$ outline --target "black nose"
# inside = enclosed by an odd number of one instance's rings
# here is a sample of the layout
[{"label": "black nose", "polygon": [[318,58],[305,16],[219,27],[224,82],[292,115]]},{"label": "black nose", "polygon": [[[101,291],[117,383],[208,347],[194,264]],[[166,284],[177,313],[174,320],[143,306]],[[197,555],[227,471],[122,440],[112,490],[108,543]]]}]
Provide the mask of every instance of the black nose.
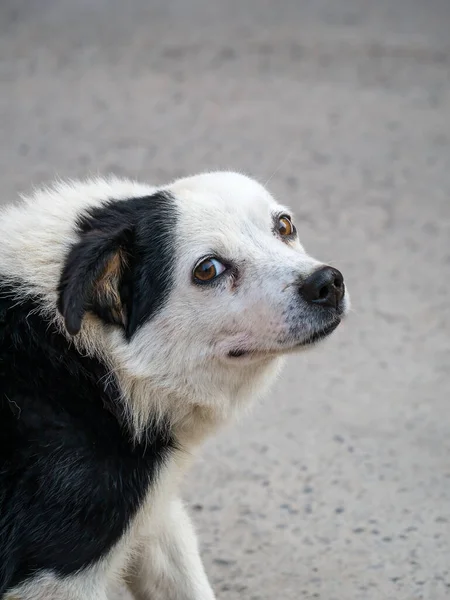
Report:
[{"label": "black nose", "polygon": [[338,308],[340,302],[344,295],[345,289],[343,276],[338,270],[328,266],[326,266],[317,270],[305,280],[300,288],[300,294],[308,302],[326,307]]}]

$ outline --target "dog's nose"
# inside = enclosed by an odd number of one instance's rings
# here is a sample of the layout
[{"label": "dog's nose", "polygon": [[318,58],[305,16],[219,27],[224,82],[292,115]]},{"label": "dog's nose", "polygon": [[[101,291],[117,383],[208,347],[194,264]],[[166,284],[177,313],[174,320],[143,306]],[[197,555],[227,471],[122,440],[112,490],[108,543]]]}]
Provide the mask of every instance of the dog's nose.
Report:
[{"label": "dog's nose", "polygon": [[343,277],[339,270],[326,266],[317,270],[306,279],[300,289],[300,294],[307,302],[326,307],[338,308],[340,302],[344,295],[345,289]]}]

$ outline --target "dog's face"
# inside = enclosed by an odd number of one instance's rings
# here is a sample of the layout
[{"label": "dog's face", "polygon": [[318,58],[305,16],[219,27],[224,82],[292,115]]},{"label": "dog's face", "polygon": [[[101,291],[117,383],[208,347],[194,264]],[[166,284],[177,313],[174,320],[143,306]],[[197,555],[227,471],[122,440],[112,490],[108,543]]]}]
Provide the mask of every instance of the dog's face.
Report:
[{"label": "dog's face", "polygon": [[[90,303],[91,309],[107,322],[116,359],[134,378],[152,380],[157,386],[201,404],[215,402],[217,395],[227,396],[253,390],[253,384],[271,370],[281,355],[304,348],[325,337],[334,330],[348,310],[349,302],[341,273],[309,257],[301,245],[294,217],[288,209],[277,203],[264,187],[244,176],[233,173],[211,173],[180,180],[165,188],[165,194],[127,202],[130,210],[122,209],[122,221],[135,232],[129,235],[120,228],[120,218],[110,217],[102,220],[99,212],[85,227],[83,235],[90,237],[96,252],[107,257],[96,271],[98,277],[93,288],[98,301]],[[77,269],[77,257],[71,257],[63,277],[62,296],[67,295],[67,284],[71,279],[71,270]],[[115,229],[119,232],[119,254],[102,251],[103,242],[111,243]],[[71,321],[70,301],[66,306],[63,300],[61,309],[69,325]],[[104,226],[107,233],[98,245],[96,239]]]},{"label": "dog's face", "polygon": [[[171,297],[161,315],[162,325],[167,317],[188,334],[186,348],[201,359],[238,368],[252,361],[265,360],[303,347],[324,336],[335,328],[346,311],[348,303],[342,278],[338,271],[330,271],[331,279],[322,269],[323,265],[309,256],[301,245],[293,217],[287,208],[278,204],[264,188],[250,179],[234,174],[210,174],[178,182],[171,188],[178,201],[180,216],[176,244],[175,283]],[[317,280],[317,299],[303,293],[305,284],[321,268],[321,275]]]}]

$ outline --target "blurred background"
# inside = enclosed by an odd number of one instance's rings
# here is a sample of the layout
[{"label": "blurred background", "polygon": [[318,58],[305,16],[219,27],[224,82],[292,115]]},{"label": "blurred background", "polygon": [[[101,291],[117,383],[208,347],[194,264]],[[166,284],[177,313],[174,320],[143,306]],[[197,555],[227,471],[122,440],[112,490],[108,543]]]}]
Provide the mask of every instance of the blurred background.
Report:
[{"label": "blurred background", "polygon": [[259,178],[283,202],[294,209],[301,239],[310,253],[342,269],[352,296],[354,311],[330,341],[310,353],[292,358],[271,395],[253,409],[253,413],[206,445],[185,488],[199,533],[206,567],[220,600],[306,600],[444,600],[450,597],[450,153],[450,2],[444,0],[2,0],[0,7],[0,162],[1,202],[11,201],[21,192],[50,179],[113,172],[160,184],[182,175],[210,169],[237,169]]}]

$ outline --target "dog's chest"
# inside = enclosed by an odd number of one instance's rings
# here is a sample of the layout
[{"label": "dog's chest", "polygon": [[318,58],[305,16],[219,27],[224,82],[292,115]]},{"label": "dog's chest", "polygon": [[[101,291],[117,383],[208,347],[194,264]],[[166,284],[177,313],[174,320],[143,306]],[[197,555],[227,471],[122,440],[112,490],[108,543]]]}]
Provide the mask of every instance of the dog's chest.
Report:
[{"label": "dog's chest", "polygon": [[148,487],[139,507],[122,536],[111,550],[106,561],[108,572],[108,578],[114,580],[126,573],[129,567],[130,561],[137,556],[147,552],[151,539],[156,539],[167,525],[172,502],[178,498],[178,490],[183,476],[190,465],[192,459],[178,452],[170,455],[161,468],[152,485]]},{"label": "dog's chest", "polygon": [[[20,422],[11,411],[4,410],[2,428],[10,428],[8,452],[15,455],[11,458],[24,473],[14,481],[14,487],[8,488],[8,479],[3,482],[11,500],[5,508],[6,522],[15,525],[4,533],[18,549],[18,560],[13,566],[12,586],[37,571],[51,571],[60,576],[67,576],[94,565],[109,554],[127,532],[151,494],[151,490],[157,488],[161,473],[166,471],[166,461],[172,462],[172,448],[163,435],[149,442],[135,445],[129,442],[114,417],[86,402],[73,412],[59,410],[52,404],[35,406],[33,401],[22,396],[16,400],[21,410]],[[22,520],[18,517],[27,505],[27,518]],[[7,560],[0,546],[0,559]],[[79,405],[84,399],[78,394]]]}]

